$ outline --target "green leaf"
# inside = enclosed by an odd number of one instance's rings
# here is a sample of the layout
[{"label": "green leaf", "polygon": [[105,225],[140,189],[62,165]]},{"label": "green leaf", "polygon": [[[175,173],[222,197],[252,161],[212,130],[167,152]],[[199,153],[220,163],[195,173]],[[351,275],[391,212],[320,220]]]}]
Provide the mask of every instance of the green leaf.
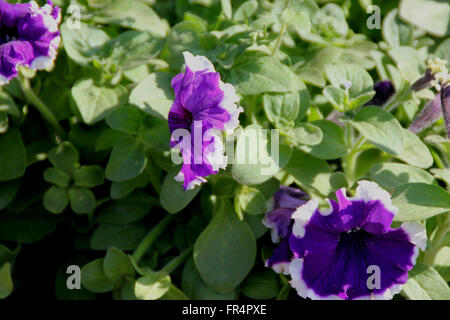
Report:
[{"label": "green leaf", "polygon": [[436,135],[430,135],[425,138],[426,142],[439,150],[442,157],[442,158],[447,165],[450,165],[450,140],[440,136]]},{"label": "green leaf", "polygon": [[345,90],[339,87],[333,86],[326,86],[323,90],[323,94],[328,100],[336,109],[340,111],[344,111],[349,103],[349,99],[348,95]]},{"label": "green leaf", "polygon": [[67,189],[61,188],[56,186],[52,186],[45,192],[43,200],[44,207],[50,212],[56,214],[63,212],[67,206],[69,202],[69,195]]},{"label": "green leaf", "polygon": [[435,263],[435,268],[444,279],[447,283],[450,279],[450,247],[446,246],[441,248],[436,256]]},{"label": "green leaf", "polygon": [[232,10],[231,1],[229,0],[221,0],[221,3],[222,9],[226,18],[231,20],[232,16]]},{"label": "green leaf", "polygon": [[439,57],[448,61],[450,61],[450,38],[447,38],[447,39],[440,43],[436,50],[435,49],[434,55],[438,56]]},{"label": "green leaf", "polygon": [[166,20],[161,19],[155,11],[143,2],[134,0],[110,0],[106,6],[97,11],[93,18],[95,22],[106,24],[111,24],[141,31],[146,31],[156,36],[165,37],[169,29],[169,25]]},{"label": "green leaf", "polygon": [[299,76],[305,83],[310,84],[314,86],[322,88],[326,85],[326,81],[324,76],[322,72],[319,68],[306,66],[298,70],[298,74]]},{"label": "green leaf", "polygon": [[109,44],[109,56],[115,64],[115,65],[123,70],[129,70],[144,64],[158,55],[162,49],[164,44],[164,39],[156,38],[147,32],[131,31],[127,31],[122,33]]},{"label": "green leaf", "polygon": [[180,211],[186,207],[195,197],[198,193],[202,187],[196,186],[194,189],[185,191],[183,188],[183,183],[176,181],[175,177],[178,173],[181,167],[173,167],[167,174],[163,182],[160,197],[160,201],[163,208],[172,214]]},{"label": "green leaf", "polygon": [[420,169],[403,164],[397,163],[381,163],[376,165],[370,170],[370,174],[373,180],[385,189],[391,190],[404,184],[413,183],[419,183],[436,184],[436,181],[432,175],[425,171]]},{"label": "green leaf", "polygon": [[0,269],[0,299],[3,299],[7,297],[12,293],[13,289],[13,282],[11,276],[11,264],[9,263],[5,263]]},{"label": "green leaf", "polygon": [[257,215],[261,214],[265,211],[266,207],[266,200],[262,193],[258,189],[247,186],[241,186],[239,190],[237,195],[241,208],[249,214],[253,215]]},{"label": "green leaf", "polygon": [[294,121],[297,117],[299,113],[300,103],[300,99],[299,94],[295,92],[296,93],[276,94],[267,94],[263,95],[264,109],[268,119],[277,127],[283,127],[287,126]]},{"label": "green leaf", "polygon": [[148,230],[143,224],[137,225],[133,224],[125,225],[116,225],[104,223],[101,223],[93,233],[90,240],[90,247],[94,250],[106,250],[110,247],[115,247],[123,251],[134,250],[140,242]]},{"label": "green leaf", "polygon": [[201,233],[196,242],[194,248],[194,261],[201,277],[210,288],[221,293],[229,292],[238,286],[244,279],[252,267],[254,263],[256,255],[256,242],[253,233],[245,221],[239,221],[231,206],[227,203],[223,203],[222,207],[218,211],[206,229]]},{"label": "green leaf", "polygon": [[431,173],[438,179],[442,180],[448,185],[446,186],[450,186],[450,169],[430,169]]},{"label": "green leaf", "polygon": [[386,16],[383,21],[382,30],[383,39],[392,47],[403,46],[408,46],[412,44],[413,38],[413,34],[414,30],[411,24],[406,23],[399,19],[397,9],[392,9]]},{"label": "green leaf", "polygon": [[171,281],[169,276],[159,279],[153,275],[148,275],[141,277],[136,281],[135,286],[135,294],[138,299],[143,300],[156,300],[160,298],[165,295],[168,291],[171,285]]},{"label": "green leaf", "polygon": [[167,120],[169,111],[174,99],[174,94],[170,84],[171,80],[173,76],[171,74],[163,72],[157,72],[149,75],[142,80],[132,91],[129,98],[129,103],[136,106],[145,112],[157,117]]},{"label": "green leaf", "polygon": [[449,30],[450,16],[450,6],[448,3],[434,0],[401,0],[399,8],[399,13],[401,18],[423,29],[434,36],[442,37],[450,34]]},{"label": "green leaf", "polygon": [[54,231],[57,226],[61,221],[61,218],[50,214],[42,208],[41,210],[38,205],[35,209],[20,213],[15,212],[9,216],[5,211],[0,216],[0,239],[2,240],[26,243],[32,243],[37,242]]},{"label": "green leaf", "polygon": [[111,186],[110,193],[110,197],[113,199],[120,199],[125,197],[138,188],[144,188],[148,184],[149,180],[149,175],[145,171],[133,179],[122,181],[114,181]]},{"label": "green leaf", "polygon": [[321,129],[313,124],[309,123],[298,123],[295,127],[286,131],[286,133],[290,138],[291,142],[292,142],[297,146],[307,145],[308,146],[318,145],[323,139],[323,135]]},{"label": "green leaf", "polygon": [[233,178],[241,184],[250,185],[260,184],[268,180],[277,173],[280,169],[284,167],[289,160],[292,152],[291,148],[274,139],[277,135],[279,131],[265,129],[252,125],[247,127],[238,137],[236,145],[235,160],[231,170]]},{"label": "green leaf", "polygon": [[145,149],[145,145],[139,140],[133,137],[125,137],[116,142],[113,149],[105,171],[105,177],[112,181],[122,181],[132,179],[141,174],[145,167],[147,162],[147,160],[144,149]]},{"label": "green leaf", "polygon": [[16,180],[5,182],[0,182],[0,210],[2,210],[6,208],[14,198],[17,193],[19,189],[21,184],[21,180],[20,179],[16,179]]},{"label": "green leaf", "polygon": [[236,298],[236,294],[235,290],[230,291],[226,293],[220,293],[216,292],[207,286],[200,276],[195,266],[193,259],[189,259],[186,263],[182,272],[181,281],[181,285],[183,290],[190,299],[197,300],[233,300]]},{"label": "green leaf", "polygon": [[361,109],[350,123],[357,128],[364,137],[377,147],[386,152],[396,155],[401,153],[405,146],[405,137],[404,130],[398,121],[393,115],[381,108],[372,106]]},{"label": "green leaf", "polygon": [[247,298],[258,300],[271,299],[277,296],[279,287],[278,276],[272,270],[268,269],[263,269],[251,274],[245,281],[243,284],[242,292]]},{"label": "green leaf", "polygon": [[114,283],[106,276],[103,267],[104,263],[104,259],[103,258],[97,259],[83,266],[81,270],[81,282],[84,287],[88,290],[95,293],[103,293],[111,291],[114,287]]},{"label": "green leaf", "polygon": [[306,146],[302,148],[305,151],[316,157],[323,159],[335,159],[343,157],[350,151],[346,144],[344,137],[344,133],[341,127],[331,121],[325,120],[318,120],[311,123],[321,129],[323,137],[320,143],[309,147]]},{"label": "green leaf", "polygon": [[312,189],[324,196],[326,196],[333,191],[330,182],[332,171],[328,164],[325,160],[319,159],[305,153],[299,150],[294,150],[291,158],[284,170],[293,176],[296,182],[307,189]]},{"label": "green leaf", "polygon": [[25,172],[26,164],[26,153],[24,145],[22,140],[20,131],[16,128],[11,128],[5,133],[0,135],[0,181],[7,181],[15,179],[22,176]]},{"label": "green leaf", "polygon": [[69,141],[65,141],[49,151],[48,156],[49,160],[55,168],[68,172],[71,172],[78,163],[79,159],[79,154],[77,150]]},{"label": "green leaf", "polygon": [[92,188],[100,185],[104,183],[104,173],[103,168],[97,165],[90,165],[86,166],[83,166],[75,169],[73,176],[75,185],[81,187]]},{"label": "green leaf", "polygon": [[152,205],[158,200],[154,198],[141,191],[142,192],[136,192],[124,198],[109,203],[100,210],[98,217],[98,222],[102,223],[117,224],[117,225],[130,223],[138,221],[148,214]]},{"label": "green leaf", "polygon": [[72,210],[73,211],[78,214],[87,214],[91,212],[95,209],[96,205],[96,200],[94,195],[92,191],[86,188],[74,187],[69,190],[70,205]]},{"label": "green leaf", "polygon": [[179,289],[173,285],[171,285],[169,289],[161,298],[161,300],[188,300],[187,296]]},{"label": "green leaf", "polygon": [[170,140],[171,136],[168,125],[166,120],[161,119],[152,117],[148,117],[146,122],[146,126],[151,126],[144,129],[141,134],[142,140],[152,148],[162,152],[170,150]]},{"label": "green leaf", "polygon": [[179,70],[184,63],[183,51],[188,51],[194,53],[200,50],[200,36],[207,31],[204,25],[196,20],[187,20],[176,24],[171,29],[166,41],[166,46],[161,56],[165,60],[166,60],[172,70]]},{"label": "green leaf", "polygon": [[4,113],[12,115],[14,117],[20,117],[21,113],[14,100],[8,93],[4,91],[0,88],[0,112],[4,112]]},{"label": "green leaf", "polygon": [[393,219],[397,221],[406,221],[427,219],[433,216],[450,210],[450,194],[444,189],[436,185],[432,185],[423,183],[408,183],[400,186],[396,188],[392,196],[393,204],[399,208],[399,212]]},{"label": "green leaf", "polygon": [[[415,48],[404,46],[396,47],[388,51],[389,56],[394,60],[398,69],[398,73],[403,79],[412,83],[417,80],[421,76],[422,72],[423,58]],[[392,65],[387,65],[388,71],[391,73],[396,73],[397,70],[392,68]],[[399,86],[395,84],[399,81],[394,78],[395,74],[390,77],[394,79],[394,85],[398,91]]]},{"label": "green leaf", "polygon": [[93,79],[89,78],[90,79],[83,79],[76,82],[73,86],[71,91],[72,97],[78,112],[79,112],[83,121],[87,124],[93,124],[103,119],[114,108],[124,105],[127,100],[127,90],[123,87],[119,85],[114,87],[107,87],[97,84]]},{"label": "green leaf", "polygon": [[111,111],[106,117],[106,123],[112,128],[118,131],[123,132],[129,134],[139,134],[141,128],[141,124],[143,120],[143,116],[139,110],[134,107],[128,106],[124,106]]},{"label": "green leaf", "polygon": [[363,68],[357,65],[351,64],[341,64],[337,65],[325,65],[325,72],[328,79],[333,86],[337,87],[342,88],[349,82],[352,86],[348,89],[348,93],[351,100],[355,99],[360,96],[370,93],[373,89],[373,82],[372,78],[367,71]]},{"label": "green leaf", "polygon": [[106,128],[98,137],[96,141],[95,148],[95,152],[101,151],[108,150],[113,148],[116,142],[123,138],[128,136],[127,134],[114,130],[115,129]]},{"label": "green leaf", "polygon": [[347,34],[349,29],[347,23],[343,10],[337,5],[333,3],[329,3],[324,6],[312,17],[312,21],[314,25],[318,26],[321,31],[323,35],[329,38],[341,37],[345,37]]},{"label": "green leaf", "polygon": [[334,172],[330,178],[330,185],[332,186],[333,190],[337,190],[343,188],[347,188],[349,187],[349,183],[348,179],[344,173],[342,172],[336,171],[338,172]]},{"label": "green leaf", "polygon": [[417,263],[415,267],[409,272],[409,278],[402,291],[409,299],[416,300],[450,300],[450,289],[445,281],[436,270],[426,265],[419,263]]},{"label": "green leaf", "polygon": [[410,164],[420,168],[426,168],[430,167],[433,163],[433,158],[428,148],[417,135],[410,131],[411,130],[403,129],[404,143],[404,148],[399,154],[395,155],[400,159]]},{"label": "green leaf", "polygon": [[59,187],[64,188],[68,187],[71,179],[70,175],[64,171],[60,170],[56,168],[47,168],[44,172],[43,176],[44,180],[48,182],[56,185]]},{"label": "green leaf", "polygon": [[86,66],[95,58],[99,55],[101,49],[110,39],[107,33],[95,26],[80,22],[80,28],[70,28],[65,21],[60,28],[65,51],[69,57],[79,65]]},{"label": "green leaf", "polygon": [[134,273],[134,269],[132,264],[128,255],[127,255],[122,251],[116,248],[110,247],[107,252],[103,262],[103,270],[106,277],[112,281],[116,282],[122,279],[127,276],[133,277]]},{"label": "green leaf", "polygon": [[302,81],[289,67],[279,62],[276,58],[269,56],[262,56],[258,57],[250,56],[241,62],[237,62],[229,72],[227,80],[235,86],[238,93],[245,95],[255,95],[270,92],[277,92],[281,93],[290,92],[295,92],[303,89],[304,85]]},{"label": "green leaf", "polygon": [[234,20],[242,22],[251,17],[256,11],[258,7],[258,2],[255,0],[250,0],[241,4],[235,12],[234,15]]}]

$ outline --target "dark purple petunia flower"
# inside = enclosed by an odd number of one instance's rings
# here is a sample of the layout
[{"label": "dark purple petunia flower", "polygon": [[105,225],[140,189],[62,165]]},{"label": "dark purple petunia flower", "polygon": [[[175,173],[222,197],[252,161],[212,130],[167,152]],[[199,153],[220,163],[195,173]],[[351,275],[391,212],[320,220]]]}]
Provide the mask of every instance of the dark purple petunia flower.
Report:
[{"label": "dark purple petunia flower", "polygon": [[263,220],[263,224],[271,230],[271,238],[274,243],[278,243],[282,239],[279,247],[276,248],[271,258],[266,261],[266,267],[271,267],[276,273],[288,273],[288,265],[292,257],[292,252],[290,251],[288,239],[292,231],[292,222],[291,217],[294,211],[309,200],[309,196],[304,192],[298,189],[285,186],[280,186],[272,201],[269,205],[269,209]]},{"label": "dark purple petunia flower", "polygon": [[[289,266],[289,272],[292,278],[291,283],[301,297],[315,299],[390,299],[401,290],[401,286],[407,281],[409,271],[414,265],[420,248],[424,250],[426,243],[426,231],[420,223],[407,222],[397,229],[392,229],[390,225],[398,209],[392,205],[389,193],[382,189],[374,182],[360,181],[354,198],[346,198],[345,189],[338,190],[336,194],[338,202],[329,199],[330,209],[323,211],[318,210],[318,200],[311,200],[294,212],[292,216],[294,222],[289,242],[294,258]],[[379,268],[380,281],[378,286],[370,288],[367,281],[371,274],[368,270],[373,267]]]},{"label": "dark purple petunia flower", "polygon": [[380,81],[374,84],[374,89],[376,93],[372,100],[365,104],[368,105],[372,105],[381,106],[395,93],[395,89],[393,85],[390,80],[386,80],[384,81]]},{"label": "dark purple petunia flower", "polygon": [[448,85],[442,87],[440,94],[441,103],[443,116],[444,117],[445,125],[447,133],[447,138],[450,139],[450,84],[446,84]]},{"label": "dark purple petunia flower", "polygon": [[10,4],[4,0],[0,0],[0,85],[8,82],[18,74],[18,68],[20,65],[28,67],[32,69],[47,69],[52,66],[57,54],[57,48],[59,47],[61,40],[58,26],[61,20],[61,10],[50,2],[41,8],[34,1],[24,4]]},{"label": "dark purple petunia flower", "polygon": [[[232,84],[227,84],[221,81],[219,73],[215,72],[214,65],[204,56],[194,56],[188,52],[184,52],[186,68],[185,73],[180,73],[172,79],[172,86],[175,92],[175,99],[168,116],[169,128],[172,135],[171,146],[180,149],[183,157],[183,166],[175,180],[184,182],[184,189],[188,190],[206,181],[204,177],[217,173],[220,168],[225,168],[227,164],[227,158],[223,154],[222,131],[232,132],[239,125],[238,114],[244,110],[236,105],[239,99]],[[185,132],[189,134],[187,138]]]}]

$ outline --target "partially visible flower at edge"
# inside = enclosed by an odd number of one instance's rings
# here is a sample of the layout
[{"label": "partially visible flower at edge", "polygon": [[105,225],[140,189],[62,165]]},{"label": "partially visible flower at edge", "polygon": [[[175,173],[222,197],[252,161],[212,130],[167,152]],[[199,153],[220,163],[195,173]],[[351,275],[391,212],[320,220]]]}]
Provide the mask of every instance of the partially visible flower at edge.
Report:
[{"label": "partially visible flower at edge", "polygon": [[395,89],[391,81],[387,80],[383,80],[385,81],[380,81],[375,83],[374,85],[374,89],[376,93],[374,97],[367,103],[364,105],[372,105],[381,106],[385,104],[391,96],[395,93]]},{"label": "partially visible flower at edge", "polygon": [[448,61],[437,58],[428,60],[428,65],[425,76],[416,81],[411,87],[411,89],[417,91],[432,85],[439,91],[433,100],[429,101],[422,110],[416,117],[409,128],[412,132],[417,133],[434,124],[442,115],[444,118],[447,136],[450,140],[450,79],[446,65]]},{"label": "partially visible flower at edge", "polygon": [[[392,229],[390,225],[398,210],[392,203],[388,192],[382,189],[374,182],[360,181],[354,198],[347,198],[345,188],[336,191],[338,202],[328,198],[330,209],[319,211],[318,202],[314,199],[299,207],[292,215],[292,230],[288,244],[282,243],[291,253],[292,258],[287,273],[293,278],[290,282],[301,297],[315,299],[391,299],[393,295],[400,292],[402,286],[407,280],[409,271],[415,264],[420,249],[424,250],[426,245],[426,231],[421,224],[414,222],[405,222],[397,229]],[[367,284],[369,266],[378,266],[381,274],[379,287],[369,288]]]},{"label": "partially visible flower at edge", "polygon": [[13,78],[17,77],[18,73],[18,66],[24,66],[36,70],[48,69],[52,67],[57,54],[57,50],[60,45],[61,39],[58,27],[61,20],[61,9],[57,7],[50,1],[44,6],[41,9],[36,2],[10,4],[4,0],[0,0],[0,85],[6,84]]},{"label": "partially visible flower at edge", "polygon": [[271,240],[275,243],[281,242],[280,246],[276,248],[271,258],[266,261],[266,267],[271,267],[275,272],[280,273],[288,274],[288,266],[292,257],[292,253],[289,248],[288,240],[290,235],[292,232],[292,222],[291,217],[295,210],[311,198],[304,192],[298,189],[282,185],[268,204],[268,209],[263,219],[263,223],[267,228],[271,229]]},{"label": "partially visible flower at edge", "polygon": [[[236,104],[239,100],[234,88],[231,84],[224,83],[220,79],[220,74],[216,72],[211,62],[205,56],[195,56],[188,52],[183,52],[186,68],[185,72],[177,75],[173,78],[171,84],[175,92],[175,99],[168,115],[169,129],[172,135],[171,147],[181,149],[184,164],[175,179],[182,182],[185,190],[189,190],[206,181],[205,177],[217,173],[219,169],[227,167],[227,158],[223,154],[223,144],[218,132],[226,131],[230,134],[239,124],[238,116],[244,110]],[[179,140],[174,139],[174,132],[179,129],[187,130],[190,134],[190,146],[181,147],[184,137]],[[201,154],[197,156],[194,144],[197,140],[201,141]],[[199,131],[202,136],[197,137]]]}]

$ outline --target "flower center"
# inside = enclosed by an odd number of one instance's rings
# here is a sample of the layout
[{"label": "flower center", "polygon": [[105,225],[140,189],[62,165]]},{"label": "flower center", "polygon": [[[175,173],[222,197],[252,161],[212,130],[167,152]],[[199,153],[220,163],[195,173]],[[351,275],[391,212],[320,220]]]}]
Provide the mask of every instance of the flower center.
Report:
[{"label": "flower center", "polygon": [[193,121],[193,116],[191,112],[185,108],[183,109],[184,111],[184,118],[187,123],[188,123],[188,127],[190,127]]},{"label": "flower center", "polygon": [[10,28],[3,26],[1,26],[0,29],[0,45],[6,43],[16,40],[18,36],[17,28],[16,27]]},{"label": "flower center", "polygon": [[338,246],[338,250],[340,249],[349,250],[351,247],[354,251],[352,252],[361,252],[364,248],[368,233],[362,229],[358,227],[350,230],[346,232],[342,232],[340,235],[340,238]]}]

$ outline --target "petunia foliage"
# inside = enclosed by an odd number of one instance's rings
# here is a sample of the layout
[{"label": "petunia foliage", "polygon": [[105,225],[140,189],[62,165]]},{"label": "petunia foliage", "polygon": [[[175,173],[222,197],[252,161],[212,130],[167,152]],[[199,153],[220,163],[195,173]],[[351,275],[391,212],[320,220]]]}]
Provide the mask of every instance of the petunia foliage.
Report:
[{"label": "petunia foliage", "polygon": [[349,1],[279,0],[69,0],[37,1],[0,0],[0,299],[43,297],[49,299],[194,300],[411,299],[450,300],[450,63],[449,2],[437,0]]}]

